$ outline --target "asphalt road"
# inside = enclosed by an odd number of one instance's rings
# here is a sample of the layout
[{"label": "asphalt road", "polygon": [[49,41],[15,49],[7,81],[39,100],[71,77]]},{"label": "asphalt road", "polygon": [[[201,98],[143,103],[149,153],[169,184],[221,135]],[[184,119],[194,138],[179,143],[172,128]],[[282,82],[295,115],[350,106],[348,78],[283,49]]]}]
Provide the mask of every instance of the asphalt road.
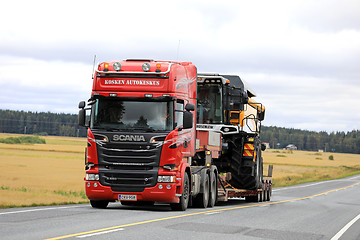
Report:
[{"label": "asphalt road", "polygon": [[184,212],[174,212],[166,205],[157,205],[150,207],[135,207],[123,206],[119,203],[113,203],[105,210],[92,209],[90,205],[73,205],[46,207],[7,209],[0,210],[0,239],[143,239],[198,239],[302,239],[360,239],[360,175],[344,179],[313,183],[283,188],[274,189],[272,198],[270,202],[256,203],[249,203],[239,199],[233,200],[210,209],[191,208]]}]

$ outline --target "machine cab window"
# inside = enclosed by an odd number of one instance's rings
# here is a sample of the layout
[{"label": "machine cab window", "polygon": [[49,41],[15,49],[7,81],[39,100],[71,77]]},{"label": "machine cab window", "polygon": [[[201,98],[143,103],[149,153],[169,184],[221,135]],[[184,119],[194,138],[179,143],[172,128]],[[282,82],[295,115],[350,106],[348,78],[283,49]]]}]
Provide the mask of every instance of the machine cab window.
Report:
[{"label": "machine cab window", "polygon": [[223,123],[222,104],[222,88],[220,84],[207,84],[202,85],[198,84],[197,111],[197,123],[204,124],[216,124]]}]

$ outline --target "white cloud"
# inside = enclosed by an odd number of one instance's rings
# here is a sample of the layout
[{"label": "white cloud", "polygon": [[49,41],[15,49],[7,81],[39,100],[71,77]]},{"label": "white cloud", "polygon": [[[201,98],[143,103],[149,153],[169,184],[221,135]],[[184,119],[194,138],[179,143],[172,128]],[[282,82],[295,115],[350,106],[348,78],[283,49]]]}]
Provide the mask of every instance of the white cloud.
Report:
[{"label": "white cloud", "polygon": [[20,58],[16,57],[0,56],[0,87],[5,94],[0,95],[1,108],[6,109],[41,111],[64,112],[76,112],[77,103],[72,101],[79,101],[86,96],[88,98],[90,94],[92,83],[91,77],[92,73],[92,66],[74,62],[50,61],[36,60],[28,58]]},{"label": "white cloud", "polygon": [[360,104],[358,94],[360,89],[358,64],[360,60],[360,16],[358,12],[360,4],[355,0],[288,1],[284,0],[266,1],[225,0],[220,2],[214,0],[150,1],[74,1],[66,0],[58,2],[36,0],[32,1],[8,1],[2,4],[0,36],[0,86],[4,92],[0,97],[1,108],[38,111],[75,112],[78,101],[87,99],[90,95],[93,55],[97,55],[99,61],[104,60],[132,58],[176,59],[194,62],[200,72],[236,73],[249,82],[267,108],[267,114],[264,124],[318,130],[346,130],[359,129],[360,112],[354,109]]}]

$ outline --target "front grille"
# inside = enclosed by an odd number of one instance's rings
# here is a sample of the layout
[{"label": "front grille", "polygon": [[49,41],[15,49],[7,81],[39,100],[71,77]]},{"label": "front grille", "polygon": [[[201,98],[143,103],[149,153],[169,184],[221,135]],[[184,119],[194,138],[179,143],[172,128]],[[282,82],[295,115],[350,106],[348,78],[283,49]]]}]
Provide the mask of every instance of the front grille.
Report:
[{"label": "front grille", "polygon": [[99,165],[100,183],[106,186],[110,186],[117,191],[139,191],[146,187],[152,187],[156,185],[161,151],[162,147],[157,147],[150,145],[147,143],[104,143],[102,144],[97,144],[97,149]]}]

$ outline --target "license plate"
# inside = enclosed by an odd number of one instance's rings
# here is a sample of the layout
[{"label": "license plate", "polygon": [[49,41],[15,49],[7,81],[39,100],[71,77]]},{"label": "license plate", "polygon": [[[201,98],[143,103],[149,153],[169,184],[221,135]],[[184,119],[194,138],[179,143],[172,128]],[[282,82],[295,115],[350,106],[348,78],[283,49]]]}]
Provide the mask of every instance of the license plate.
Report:
[{"label": "license plate", "polygon": [[137,201],[137,195],[119,195],[119,200],[133,201]]}]

